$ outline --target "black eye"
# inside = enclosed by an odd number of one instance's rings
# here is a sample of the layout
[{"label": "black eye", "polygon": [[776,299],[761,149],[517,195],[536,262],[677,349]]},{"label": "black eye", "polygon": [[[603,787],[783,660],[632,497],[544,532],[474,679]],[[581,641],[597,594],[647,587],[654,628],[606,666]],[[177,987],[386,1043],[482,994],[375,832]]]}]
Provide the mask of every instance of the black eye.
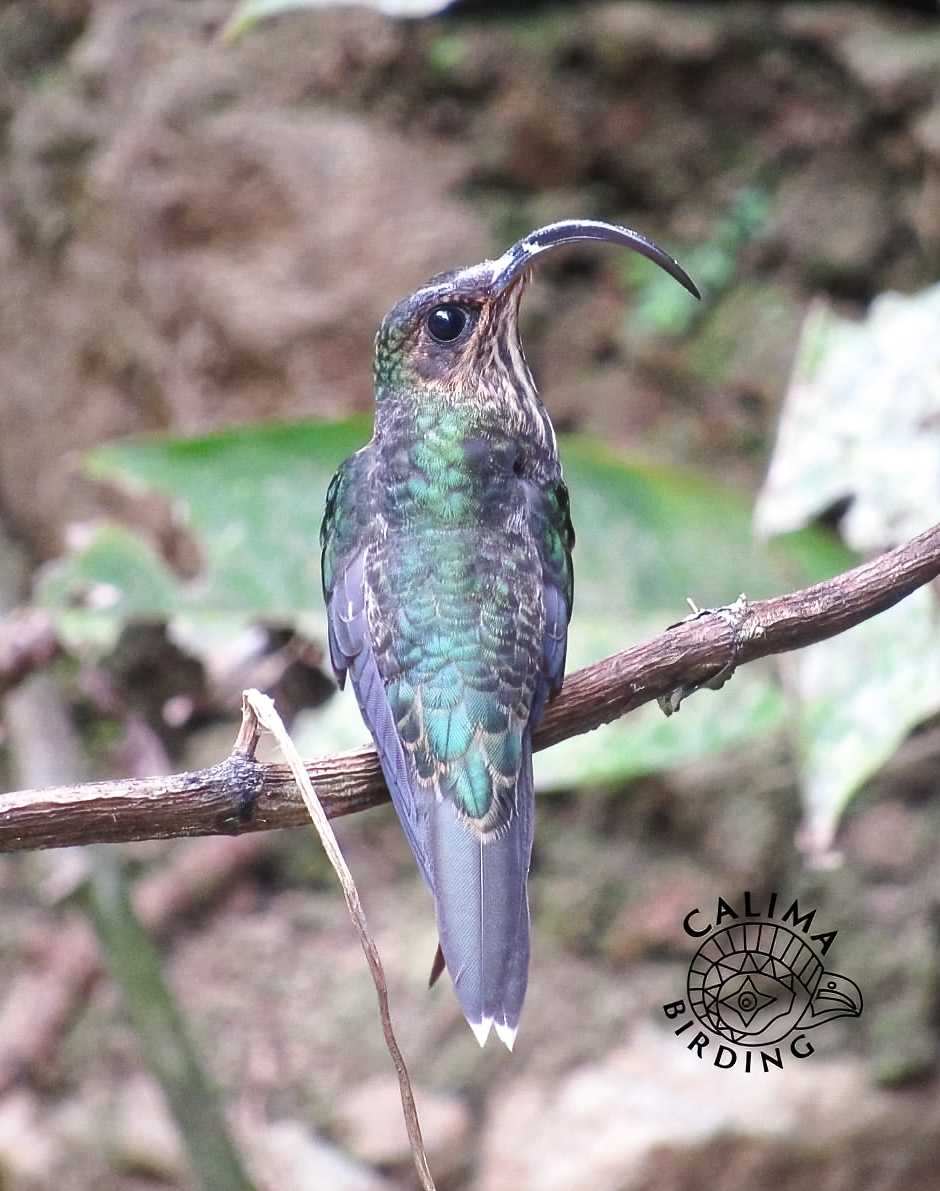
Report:
[{"label": "black eye", "polygon": [[466,311],[459,306],[451,305],[441,305],[433,309],[427,317],[427,328],[432,338],[441,343],[448,343],[454,341],[464,329],[468,318]]}]

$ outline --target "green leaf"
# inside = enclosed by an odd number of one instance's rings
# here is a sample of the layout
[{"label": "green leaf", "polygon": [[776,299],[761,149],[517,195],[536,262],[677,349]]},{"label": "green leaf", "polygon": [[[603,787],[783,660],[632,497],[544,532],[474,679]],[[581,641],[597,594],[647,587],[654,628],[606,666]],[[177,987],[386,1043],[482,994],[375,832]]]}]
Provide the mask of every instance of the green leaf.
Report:
[{"label": "green leaf", "polygon": [[177,580],[142,537],[121,525],[104,522],[90,528],[85,541],[68,556],[46,566],[40,574],[38,602],[55,612],[58,635],[68,649],[104,652],[112,648],[123,625],[132,621],[169,620],[181,599]]},{"label": "green leaf", "polygon": [[[40,600],[55,611],[61,631],[73,648],[106,649],[129,619],[166,619],[174,638],[198,655],[260,619],[298,625],[322,640],[326,635],[319,574],[319,528],[328,483],[338,464],[370,437],[371,420],[360,418],[345,423],[257,426],[193,439],[111,443],[86,460],[90,473],[130,491],[163,493],[170,500],[178,524],[193,537],[203,563],[197,577],[186,580],[172,574],[148,543],[121,526],[105,523],[92,528],[83,544],[45,571]],[[588,664],[662,630],[688,613],[687,595],[703,606],[731,603],[743,589],[752,599],[813,581],[850,565],[845,551],[824,534],[812,532],[770,554],[753,543],[747,502],[696,477],[622,458],[593,441],[570,435],[560,444],[577,527],[575,613],[570,632],[569,670]],[[770,671],[748,666],[718,697],[699,696],[669,720],[653,709],[554,750],[549,762],[538,762],[544,785],[569,785],[581,780],[611,780],[653,770],[766,732],[781,716],[781,699]],[[353,700],[345,710],[312,715],[308,731],[323,752],[363,739]]]},{"label": "green leaf", "polygon": [[881,550],[899,544],[940,521],[940,284],[914,295],[886,294],[875,300],[865,321],[857,322],[838,317],[822,302],[811,307],[804,324],[767,479],[756,504],[758,530],[765,536],[798,528],[843,501],[850,502],[840,528],[851,548],[861,551]]},{"label": "green leaf", "polygon": [[194,438],[113,442],[90,453],[85,462],[89,474],[132,493],[158,492],[170,499],[176,523],[193,537],[203,561],[198,577],[188,581],[172,574],[150,544],[110,522],[89,527],[80,546],[45,569],[39,587],[38,602],[57,611],[59,628],[71,648],[105,648],[112,644],[124,623],[132,619],[166,619],[180,640],[195,641],[204,633],[233,635],[254,619],[293,623],[310,615],[317,627],[323,624],[319,571],[319,530],[328,483],[340,462],[369,438],[372,419],[360,418],[344,422],[261,425]]},{"label": "green leaf", "polygon": [[821,856],[831,847],[841,814],[859,787],[890,758],[912,728],[940,708],[940,636],[937,632],[937,602],[929,588],[922,587],[901,603],[843,634],[798,653],[797,749],[803,777],[802,792],[805,815],[800,841],[809,853]]},{"label": "green leaf", "polygon": [[[763,534],[792,530],[833,507],[846,506],[839,526],[852,547],[872,553],[896,546],[940,520],[940,284],[915,295],[882,294],[861,323],[839,318],[825,304],[816,304],[807,315],[766,483],[757,503],[756,523]],[[845,634],[794,655],[792,670],[805,815],[802,833],[808,848],[820,855],[830,847],[841,814],[853,794],[884,763],[913,728],[940,709],[940,644],[936,630],[937,601],[929,589],[921,589],[901,604]]]},{"label": "green leaf", "polygon": [[[802,533],[768,551],[753,539],[750,505],[738,495],[693,475],[620,457],[591,439],[564,437],[561,448],[577,535],[575,555],[575,610],[569,632],[569,671],[595,662],[639,640],[656,635],[688,613],[687,597],[702,607],[730,604],[742,591],[752,600],[807,585],[851,567],[856,560],[830,535],[817,530]],[[576,784],[614,781],[683,763],[710,752],[737,746],[781,724],[786,707],[771,666],[744,667],[719,693],[703,692],[683,703],[680,713],[668,719],[653,705],[587,735],[566,742],[535,758],[540,787],[564,789]]]}]

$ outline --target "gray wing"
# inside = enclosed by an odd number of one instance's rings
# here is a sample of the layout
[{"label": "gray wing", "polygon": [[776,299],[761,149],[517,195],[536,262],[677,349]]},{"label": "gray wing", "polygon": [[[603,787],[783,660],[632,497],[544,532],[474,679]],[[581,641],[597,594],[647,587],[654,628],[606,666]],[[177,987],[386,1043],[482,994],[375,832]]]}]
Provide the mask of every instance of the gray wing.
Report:
[{"label": "gray wing", "polygon": [[397,813],[415,856],[429,885],[434,889],[433,868],[429,850],[427,797],[416,796],[407,758],[374,654],[368,620],[369,591],[365,578],[365,548],[334,569],[327,605],[329,644],[332,663],[341,685],[349,673],[363,719],[374,740]]}]

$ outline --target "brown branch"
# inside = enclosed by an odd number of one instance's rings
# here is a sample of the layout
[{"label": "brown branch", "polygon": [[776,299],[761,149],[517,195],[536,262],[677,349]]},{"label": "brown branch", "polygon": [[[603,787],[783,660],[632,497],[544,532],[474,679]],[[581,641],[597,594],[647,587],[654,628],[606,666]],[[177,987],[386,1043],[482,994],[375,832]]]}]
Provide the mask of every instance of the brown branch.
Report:
[{"label": "brown branch", "polygon": [[51,662],[59,650],[53,618],[46,609],[24,608],[14,609],[0,620],[0,695],[9,690],[34,670]]},{"label": "brown branch", "polygon": [[[535,748],[542,749],[611,721],[654,699],[668,700],[748,661],[800,648],[838,634],[887,609],[940,574],[940,524],[902,546],[848,572],[807,589],[752,604],[740,600],[734,607],[688,618],[657,637],[570,675],[535,734]],[[198,835],[232,834],[295,826],[310,822],[301,797],[286,766],[254,762],[251,743],[241,740],[228,759],[209,769],[166,777],[117,781],[0,794],[0,851]],[[307,764],[328,816],[352,814],[389,799],[374,749],[368,746]]]}]

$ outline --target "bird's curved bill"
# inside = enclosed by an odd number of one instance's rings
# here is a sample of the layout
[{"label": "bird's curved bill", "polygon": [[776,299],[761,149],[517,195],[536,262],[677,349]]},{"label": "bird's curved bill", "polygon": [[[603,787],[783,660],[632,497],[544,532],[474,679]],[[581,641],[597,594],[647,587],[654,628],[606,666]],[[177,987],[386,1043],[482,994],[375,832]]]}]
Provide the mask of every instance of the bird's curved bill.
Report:
[{"label": "bird's curved bill", "polygon": [[512,245],[494,264],[494,280],[497,291],[501,292],[517,280],[538,256],[557,247],[573,243],[594,240],[621,245],[636,251],[662,268],[695,297],[701,298],[698,288],[678,262],[655,243],[636,231],[622,226],[594,220],[565,220],[536,229]]}]

